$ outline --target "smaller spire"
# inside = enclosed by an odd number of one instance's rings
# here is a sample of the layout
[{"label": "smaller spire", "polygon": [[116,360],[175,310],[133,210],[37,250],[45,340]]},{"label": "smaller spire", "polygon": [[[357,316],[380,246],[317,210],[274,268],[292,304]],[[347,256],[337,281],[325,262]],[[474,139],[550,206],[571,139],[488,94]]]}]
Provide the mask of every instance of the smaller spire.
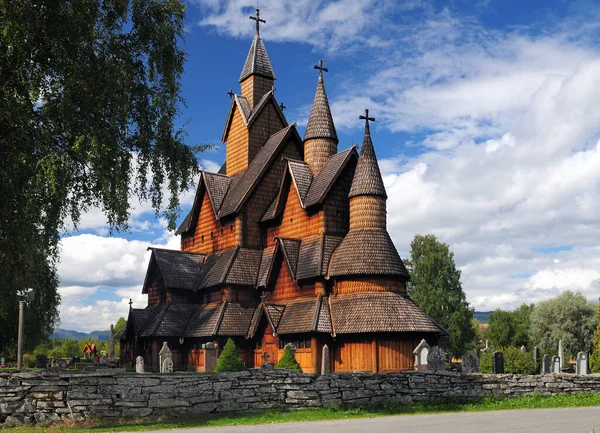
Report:
[{"label": "smaller spire", "polygon": [[364,116],[359,116],[359,119],[365,119],[365,132],[360,154],[357,164],[349,195],[350,198],[361,195],[365,195],[378,196],[387,198],[387,196],[378,164],[373,144],[371,138],[369,121],[375,121],[375,118],[369,117],[369,112],[366,108]]},{"label": "smaller spire", "polygon": [[319,60],[319,65],[315,65],[314,68],[319,70],[319,77],[316,91],[306,129],[304,141],[311,139],[321,138],[334,140],[336,145],[339,142],[332,117],[328,100],[324,87],[323,72],[328,72],[328,68],[323,68],[323,61]]}]

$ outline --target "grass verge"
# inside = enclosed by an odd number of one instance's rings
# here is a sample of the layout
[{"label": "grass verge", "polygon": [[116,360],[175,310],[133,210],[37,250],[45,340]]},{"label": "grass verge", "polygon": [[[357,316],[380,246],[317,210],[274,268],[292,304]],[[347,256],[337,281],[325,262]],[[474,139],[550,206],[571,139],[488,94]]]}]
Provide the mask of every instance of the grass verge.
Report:
[{"label": "grass verge", "polygon": [[472,402],[456,402],[418,403],[410,405],[398,405],[369,409],[356,408],[352,409],[305,409],[287,412],[275,411],[264,412],[242,415],[209,415],[201,417],[163,421],[144,419],[88,422],[74,425],[60,425],[44,427],[19,427],[2,429],[8,433],[25,433],[102,432],[146,431],[190,427],[208,427],[265,424],[306,421],[314,421],[367,418],[398,415],[408,415],[459,412],[469,412],[507,410],[600,406],[600,394],[578,394],[566,396],[546,396],[536,395],[502,400],[487,398]]}]

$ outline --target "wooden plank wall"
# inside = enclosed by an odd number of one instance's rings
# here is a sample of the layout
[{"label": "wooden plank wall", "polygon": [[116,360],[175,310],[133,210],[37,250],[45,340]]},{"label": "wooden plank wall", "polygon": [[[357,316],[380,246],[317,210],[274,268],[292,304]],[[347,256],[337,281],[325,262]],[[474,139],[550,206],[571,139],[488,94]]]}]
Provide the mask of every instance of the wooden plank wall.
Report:
[{"label": "wooden plank wall", "polygon": [[333,350],[334,357],[332,366],[334,372],[352,372],[356,370],[363,372],[393,372],[414,369],[414,356],[412,352],[420,340],[411,335],[410,336],[384,337],[385,336],[370,338],[366,335],[364,339],[338,339]]},{"label": "wooden plank wall", "polygon": [[261,111],[257,118],[253,122],[250,126],[249,135],[248,160],[250,163],[269,138],[273,134],[285,127],[285,126],[274,106],[274,99],[270,99]]},{"label": "wooden plank wall", "polygon": [[325,229],[325,233],[329,235],[345,236],[349,229],[349,202],[348,197],[356,165],[355,159],[351,159],[346,166],[334,185],[325,198],[323,205],[323,224]]},{"label": "wooden plank wall", "polygon": [[280,301],[298,297],[314,295],[315,291],[314,283],[305,284],[301,286],[296,282],[293,279],[286,262],[282,257],[281,260],[276,262],[275,265],[280,265],[273,271],[276,273],[277,277],[274,287],[273,292],[267,294],[267,301]]},{"label": "wooden plank wall", "polygon": [[397,278],[367,277],[356,277],[349,280],[341,280],[336,282],[334,289],[334,293],[339,294],[362,292],[378,292],[385,291],[389,292],[406,293],[406,283]]},{"label": "wooden plank wall", "polygon": [[167,296],[165,288],[164,283],[160,274],[157,270],[155,263],[152,277],[150,285],[148,288],[148,305],[153,305],[160,304],[166,302]]},{"label": "wooden plank wall", "polygon": [[233,118],[226,138],[226,174],[231,177],[247,168],[249,162],[248,157],[248,152],[249,138],[248,129],[243,119],[237,105],[234,108]]},{"label": "wooden plank wall", "polygon": [[208,194],[204,192],[201,204],[200,211],[191,244],[188,242],[182,242],[183,251],[189,252],[209,254],[213,253],[217,251],[235,246],[236,242],[236,221],[232,220],[222,226],[220,221],[216,219]]}]

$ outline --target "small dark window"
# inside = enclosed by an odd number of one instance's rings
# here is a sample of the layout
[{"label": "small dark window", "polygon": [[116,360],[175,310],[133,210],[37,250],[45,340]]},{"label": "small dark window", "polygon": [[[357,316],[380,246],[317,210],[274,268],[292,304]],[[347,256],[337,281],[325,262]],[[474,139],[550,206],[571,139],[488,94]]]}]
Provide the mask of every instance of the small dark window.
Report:
[{"label": "small dark window", "polygon": [[309,349],[311,348],[311,340],[306,340],[305,345],[306,348]]},{"label": "small dark window", "polygon": [[214,234],[212,230],[210,233],[210,238],[213,239],[214,238]]},{"label": "small dark window", "polygon": [[258,350],[262,349],[262,341],[257,341],[256,344],[256,349]]},{"label": "small dark window", "polygon": [[305,347],[305,341],[299,341],[298,344],[297,348],[298,347],[300,349],[304,349]]},{"label": "small dark window", "polygon": [[220,236],[222,237],[224,233],[224,231],[222,227],[220,230]]},{"label": "small dark window", "polygon": [[204,235],[202,235],[201,238],[201,242],[204,243]]},{"label": "small dark window", "polygon": [[230,226],[230,232],[232,232],[233,234],[234,228],[233,224],[231,225]]},{"label": "small dark window", "polygon": [[290,223],[293,223],[293,218],[290,218]]}]

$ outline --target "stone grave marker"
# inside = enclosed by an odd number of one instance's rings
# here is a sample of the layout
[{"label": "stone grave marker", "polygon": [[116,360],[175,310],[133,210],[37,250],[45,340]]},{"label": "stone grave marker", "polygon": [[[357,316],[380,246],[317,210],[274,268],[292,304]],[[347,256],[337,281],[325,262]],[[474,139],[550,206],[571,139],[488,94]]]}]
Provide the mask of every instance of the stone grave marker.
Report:
[{"label": "stone grave marker", "polygon": [[322,373],[322,375],[331,373],[330,354],[330,350],[327,344],[325,344],[322,349],[321,375]]},{"label": "stone grave marker", "polygon": [[533,349],[533,354],[534,362],[537,368],[539,357],[539,349],[536,345]]},{"label": "stone grave marker", "polygon": [[4,367],[6,365],[5,362],[5,358],[3,357],[1,358],[0,359],[0,366]]},{"label": "stone grave marker", "polygon": [[565,364],[564,363],[564,354],[563,341],[561,340],[559,340],[558,349],[558,356],[560,360],[560,369],[562,369]]},{"label": "stone grave marker", "polygon": [[576,362],[576,374],[582,375],[586,375],[589,374],[588,367],[588,358],[587,353],[583,352],[579,352],[577,355]]},{"label": "stone grave marker", "polygon": [[547,354],[546,353],[543,357],[542,362],[542,366],[541,373],[543,374],[547,374],[551,373],[551,360],[549,355]]},{"label": "stone grave marker", "polygon": [[520,348],[520,349],[522,352],[526,352],[526,348],[523,344]]},{"label": "stone grave marker", "polygon": [[503,352],[497,351],[493,353],[492,366],[492,370],[494,374],[504,374],[504,361]]},{"label": "stone grave marker", "polygon": [[473,350],[469,350],[463,355],[462,360],[462,374],[476,373],[480,372],[479,371],[479,359],[477,355]]},{"label": "stone grave marker", "polygon": [[213,372],[217,364],[218,357],[217,353],[217,349],[216,345],[211,342],[205,344],[204,349],[205,360],[204,371],[207,372]]},{"label": "stone grave marker", "polygon": [[163,373],[163,367],[166,359],[171,359],[172,361],[172,353],[167,343],[168,342],[163,342],[163,345],[159,353],[159,364],[160,372]]},{"label": "stone grave marker", "polygon": [[559,356],[555,356],[553,359],[552,368],[553,366],[552,371],[554,373],[560,373],[561,371],[561,360]]},{"label": "stone grave marker", "polygon": [[173,367],[173,362],[171,358],[165,358],[161,367],[161,373],[173,373],[174,365]]},{"label": "stone grave marker", "polygon": [[414,350],[413,353],[415,356],[415,370],[427,370],[427,359],[429,352],[431,348],[429,344],[428,344],[424,338],[421,341]]},{"label": "stone grave marker", "polygon": [[441,347],[437,346],[433,346],[428,352],[427,361],[427,367],[429,371],[433,371],[435,372],[440,371],[444,371],[446,367],[445,365],[446,359],[446,355],[444,351]]},{"label": "stone grave marker", "polygon": [[262,361],[263,359],[263,363],[261,366],[261,370],[268,370],[273,369],[273,366],[267,361],[272,357],[267,352],[263,352],[263,354],[261,357]]},{"label": "stone grave marker", "polygon": [[144,360],[145,359],[141,356],[137,356],[139,357],[136,357],[136,373],[141,374],[145,373]]}]

